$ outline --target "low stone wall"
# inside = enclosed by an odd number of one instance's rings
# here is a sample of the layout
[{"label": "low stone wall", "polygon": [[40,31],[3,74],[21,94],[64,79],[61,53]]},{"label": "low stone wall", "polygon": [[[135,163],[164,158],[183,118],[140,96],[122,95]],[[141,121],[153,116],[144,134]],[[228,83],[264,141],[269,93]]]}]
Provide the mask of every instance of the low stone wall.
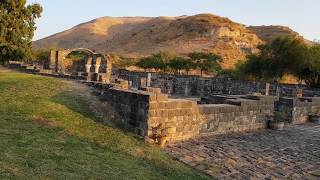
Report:
[{"label": "low stone wall", "polygon": [[229,133],[249,131],[267,128],[268,124],[269,117],[273,115],[274,109],[274,104],[275,98],[267,96],[250,96],[236,97],[230,98],[226,97],[218,96],[215,102],[219,104],[205,104],[199,105],[200,111],[203,117],[203,124],[200,133],[201,135],[220,134],[225,134]]},{"label": "low stone wall", "polygon": [[294,124],[298,124],[305,123],[309,121],[309,116],[312,114],[319,114],[320,112],[320,98],[316,97],[310,98],[299,98],[281,97],[277,103],[277,111],[282,112],[284,113],[287,121],[292,123]]}]

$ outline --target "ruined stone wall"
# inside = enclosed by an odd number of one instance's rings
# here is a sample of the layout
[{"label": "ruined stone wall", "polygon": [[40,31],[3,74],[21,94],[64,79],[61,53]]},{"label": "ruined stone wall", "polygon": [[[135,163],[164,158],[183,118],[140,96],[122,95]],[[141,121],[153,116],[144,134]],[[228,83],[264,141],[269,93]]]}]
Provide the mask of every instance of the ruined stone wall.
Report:
[{"label": "ruined stone wall", "polygon": [[[193,96],[205,96],[213,94],[241,95],[256,93],[266,94],[266,84],[263,82],[256,81],[251,81],[233,80],[229,78],[215,77],[217,78],[204,78],[196,76],[188,76],[178,75],[159,73],[151,73],[151,86],[157,88],[161,88],[162,92],[172,95]],[[269,95],[276,95],[293,97],[297,95],[297,85],[283,84],[270,84]],[[131,81],[134,87],[141,87],[141,80],[147,78],[147,73],[143,72],[132,72],[125,70],[117,70],[117,75],[121,78],[126,80]],[[320,89],[316,89],[308,88],[302,85],[299,85],[299,88],[303,88],[303,96],[307,97],[320,96]]]},{"label": "ruined stone wall", "polygon": [[142,136],[147,136],[149,105],[151,98],[149,93],[142,91],[135,91],[112,88],[104,89],[102,98],[110,104],[113,109],[107,111],[116,111],[111,113],[115,114],[114,120],[119,121],[126,126],[135,133]]},{"label": "ruined stone wall", "polygon": [[276,107],[277,111],[282,112],[285,114],[286,121],[288,121],[294,124],[299,124],[308,122],[309,118],[310,115],[314,113],[319,115],[320,111],[320,98],[315,97],[311,98],[299,98],[281,97],[277,103]]},{"label": "ruined stone wall", "polygon": [[170,100],[166,94],[162,94],[159,89],[151,88],[147,88],[146,91],[136,90],[135,91],[111,88],[104,90],[103,99],[109,103],[119,116],[116,120],[119,120],[127,126],[135,133],[142,136],[152,136],[152,128],[162,125],[160,131],[166,135],[169,141],[175,141],[193,138],[199,133],[200,123],[199,114],[196,102],[185,100]]},{"label": "ruined stone wall", "polygon": [[198,136],[201,127],[202,121],[196,101],[181,100],[175,99],[161,98],[163,99],[158,99],[150,103],[148,127],[148,136],[152,135],[152,128],[156,127],[161,124],[161,129],[168,139],[168,141],[177,141],[186,140]]},{"label": "ruined stone wall", "polygon": [[170,142],[185,140],[199,136],[205,135],[230,133],[261,129],[267,127],[267,116],[273,115],[274,105],[274,98],[260,98],[256,97],[252,98],[225,99],[224,104],[202,104],[198,105],[196,101],[181,99],[169,99],[167,94],[162,94],[159,88],[144,88],[145,91],[137,90],[127,90],[111,88],[104,91],[104,98],[110,104],[120,117],[117,119],[129,126],[133,132],[142,136],[151,136],[155,128],[161,126],[160,132],[165,135]]}]

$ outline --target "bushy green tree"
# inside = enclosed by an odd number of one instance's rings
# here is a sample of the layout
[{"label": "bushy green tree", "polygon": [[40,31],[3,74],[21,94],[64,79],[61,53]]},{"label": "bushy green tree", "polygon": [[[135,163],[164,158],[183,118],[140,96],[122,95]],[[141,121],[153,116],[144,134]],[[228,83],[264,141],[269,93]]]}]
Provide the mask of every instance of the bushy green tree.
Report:
[{"label": "bushy green tree", "polygon": [[272,61],[272,66],[273,70],[277,75],[277,76],[281,77],[285,74],[291,74],[296,75],[300,68],[300,64],[301,66],[307,58],[308,54],[308,47],[303,40],[304,39],[299,38],[295,38],[284,36],[286,37],[280,37],[276,39],[270,44],[268,44],[264,46],[262,46],[261,50],[261,54],[260,56],[268,59]]},{"label": "bushy green tree", "polygon": [[136,63],[136,67],[137,66],[144,69],[154,69],[159,71],[160,70],[165,70],[167,65],[166,64],[163,60],[161,56],[158,54],[156,54],[151,56],[142,58]]},{"label": "bushy green tree", "polygon": [[286,74],[291,74],[297,76],[302,72],[301,68],[305,63],[308,58],[309,54],[309,49],[307,45],[301,39],[288,37],[280,37],[276,39],[270,44],[267,44],[259,47],[260,53],[252,55],[247,56],[247,60],[242,64],[237,67],[236,71],[240,72],[245,77],[249,77],[257,80],[272,81],[276,81],[282,78]]},{"label": "bushy green tree", "polygon": [[66,57],[74,61],[79,61],[85,59],[88,55],[89,57],[89,53],[85,51],[74,51],[72,52]]},{"label": "bushy green tree", "polygon": [[277,80],[280,78],[276,71],[273,71],[273,65],[271,60],[266,57],[259,55],[250,55],[247,57],[247,61],[244,62],[236,66],[236,72],[239,77],[243,77],[248,79],[259,80],[272,81]]},{"label": "bushy green tree", "polygon": [[34,61],[40,64],[43,64],[47,62],[49,58],[50,54],[50,50],[48,49],[38,49],[33,51]]},{"label": "bushy green tree", "polygon": [[220,63],[222,60],[222,58],[221,57],[217,55],[212,53],[194,52],[188,55],[194,63],[197,68],[200,69],[202,77],[203,72],[218,72],[222,69],[220,65]]},{"label": "bushy green tree", "polygon": [[26,5],[26,0],[1,0],[0,7],[0,62],[17,59],[22,60],[28,60],[32,59],[32,46],[31,42],[34,35],[35,28],[35,20],[40,17],[42,11],[42,7],[38,4]]},{"label": "bushy green tree", "polygon": [[185,70],[187,73],[192,69],[195,67],[195,66],[192,60],[188,58],[182,57],[176,57],[172,59],[171,59],[169,63],[168,64],[169,67],[176,72],[181,73],[181,70]]},{"label": "bushy green tree", "polygon": [[300,79],[304,81],[307,85],[311,87],[320,88],[320,45],[315,45],[311,47],[310,46],[308,56],[300,65],[299,63],[299,68],[296,74],[299,78]]}]

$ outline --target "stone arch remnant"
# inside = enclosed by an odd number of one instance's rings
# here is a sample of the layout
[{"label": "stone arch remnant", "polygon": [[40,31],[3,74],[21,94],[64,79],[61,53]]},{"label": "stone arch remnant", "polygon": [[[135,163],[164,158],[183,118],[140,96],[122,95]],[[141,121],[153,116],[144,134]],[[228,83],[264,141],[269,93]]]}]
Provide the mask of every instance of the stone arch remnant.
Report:
[{"label": "stone arch remnant", "polygon": [[73,52],[78,51],[83,51],[88,52],[89,55],[86,58],[83,63],[78,63],[79,68],[75,68],[77,72],[73,72],[71,73],[76,73],[76,75],[83,76],[85,76],[88,81],[97,81],[109,83],[110,81],[112,66],[110,59],[106,56],[104,54],[98,53],[86,48],[75,48],[77,49],[55,50],[51,50],[50,52],[49,63],[49,69],[56,73],[61,74],[67,74],[69,73],[66,64],[70,63],[70,59],[67,58],[68,55]]}]

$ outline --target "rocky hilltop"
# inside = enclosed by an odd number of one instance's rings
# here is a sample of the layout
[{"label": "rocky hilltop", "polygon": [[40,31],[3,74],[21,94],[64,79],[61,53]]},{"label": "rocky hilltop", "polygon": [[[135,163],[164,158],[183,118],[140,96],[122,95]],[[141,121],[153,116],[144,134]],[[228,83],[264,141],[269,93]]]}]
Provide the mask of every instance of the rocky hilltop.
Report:
[{"label": "rocky hilltop", "polygon": [[34,42],[33,45],[36,48],[48,48],[55,46],[62,48],[69,48],[84,47],[107,53],[120,55],[127,57],[139,57],[148,55],[161,51],[165,51],[182,55],[195,51],[213,52],[222,56],[224,60],[222,64],[224,68],[232,68],[239,60],[244,59],[245,55],[257,51],[257,46],[262,43],[270,41],[280,35],[298,35],[288,28],[280,33],[275,33],[275,29],[281,29],[278,32],[283,28],[280,26],[256,26],[248,27],[225,18],[209,14],[198,14],[200,15],[173,17],[157,17],[153,18],[149,17],[105,17],[96,19],[76,26],[71,29]]},{"label": "rocky hilltop", "polygon": [[[273,25],[269,26],[250,26],[247,28],[255,32],[259,38],[268,43],[271,43],[275,38],[283,36],[291,36],[297,38],[303,38],[300,34],[294,31],[288,27],[284,26],[278,26]],[[305,39],[305,42],[309,44],[310,44],[314,43],[310,41]]]}]

